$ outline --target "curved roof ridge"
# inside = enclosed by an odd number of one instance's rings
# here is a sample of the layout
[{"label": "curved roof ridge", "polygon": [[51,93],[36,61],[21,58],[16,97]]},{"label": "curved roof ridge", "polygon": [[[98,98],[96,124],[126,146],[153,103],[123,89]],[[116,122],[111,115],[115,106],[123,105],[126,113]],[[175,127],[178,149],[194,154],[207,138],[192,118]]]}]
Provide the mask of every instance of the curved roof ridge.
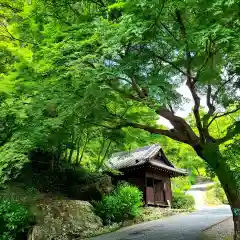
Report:
[{"label": "curved roof ridge", "polygon": [[153,157],[158,153],[161,148],[162,147],[158,144],[152,144],[152,145],[139,148],[138,149],[134,151],[130,151],[120,152],[112,155],[109,160],[108,163],[110,166],[111,167],[115,169],[118,169],[135,165],[140,165],[145,163],[150,160],[149,159]]},{"label": "curved roof ridge", "polygon": [[[187,172],[184,170],[175,168],[167,158],[164,153],[161,146],[158,144],[152,144],[152,145],[139,148],[134,151],[127,151],[114,154],[112,156],[109,160],[107,164],[110,168],[120,170],[118,169],[123,169],[131,167],[133,167],[146,164],[146,163],[151,165],[154,167],[166,170],[178,175],[187,175]],[[159,157],[156,156],[159,155]]]}]

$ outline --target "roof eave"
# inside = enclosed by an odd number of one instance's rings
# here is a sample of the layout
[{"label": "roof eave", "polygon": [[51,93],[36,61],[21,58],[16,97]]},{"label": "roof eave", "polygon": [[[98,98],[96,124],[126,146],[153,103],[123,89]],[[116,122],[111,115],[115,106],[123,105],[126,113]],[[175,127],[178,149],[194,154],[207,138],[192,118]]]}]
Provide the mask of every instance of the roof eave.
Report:
[{"label": "roof eave", "polygon": [[174,174],[170,176],[173,177],[177,177],[184,176],[188,176],[188,173],[186,172],[187,173],[183,172],[185,173],[181,172],[174,172]]},{"label": "roof eave", "polygon": [[167,168],[163,168],[165,167],[155,165],[150,162],[148,162],[149,164],[148,166],[161,170],[165,171],[169,173],[171,174],[169,175],[176,175],[173,177],[182,176],[188,176],[188,172],[186,171],[185,171],[178,169],[174,168],[174,170],[169,169]]}]

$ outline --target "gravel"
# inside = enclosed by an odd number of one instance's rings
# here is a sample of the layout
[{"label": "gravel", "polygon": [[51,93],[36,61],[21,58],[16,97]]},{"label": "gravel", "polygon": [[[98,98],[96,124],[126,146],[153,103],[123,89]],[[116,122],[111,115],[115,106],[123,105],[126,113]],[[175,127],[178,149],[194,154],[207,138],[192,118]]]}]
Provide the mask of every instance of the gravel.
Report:
[{"label": "gravel", "polygon": [[234,227],[232,219],[232,217],[231,217],[226,220],[205,230],[201,235],[201,240],[227,240],[234,239],[230,236],[233,236],[234,231]]}]

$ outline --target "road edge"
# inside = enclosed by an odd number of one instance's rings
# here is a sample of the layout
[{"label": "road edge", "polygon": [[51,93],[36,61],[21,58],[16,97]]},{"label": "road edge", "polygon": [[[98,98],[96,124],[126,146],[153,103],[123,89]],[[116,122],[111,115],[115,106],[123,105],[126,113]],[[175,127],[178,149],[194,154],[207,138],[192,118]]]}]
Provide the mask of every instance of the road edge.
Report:
[{"label": "road edge", "polygon": [[214,224],[213,224],[210,226],[201,231],[202,232],[204,232],[210,229],[211,228],[215,227],[215,226],[224,222],[225,221],[230,220],[228,219],[232,218],[232,216],[230,216],[226,218]]}]

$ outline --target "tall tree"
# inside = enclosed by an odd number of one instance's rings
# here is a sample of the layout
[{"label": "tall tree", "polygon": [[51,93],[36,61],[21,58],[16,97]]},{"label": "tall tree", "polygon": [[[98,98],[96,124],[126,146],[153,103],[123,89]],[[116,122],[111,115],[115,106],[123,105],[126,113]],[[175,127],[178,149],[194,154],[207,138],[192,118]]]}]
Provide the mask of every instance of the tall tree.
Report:
[{"label": "tall tree", "polygon": [[[111,71],[106,74],[104,83],[124,99],[135,106],[136,110],[135,114],[126,114],[124,119],[116,115],[116,119],[123,119],[117,127],[124,127],[129,126],[145,130],[153,134],[160,134],[191,146],[198,156],[208,163],[218,177],[225,191],[232,209],[235,229],[235,239],[240,239],[240,189],[237,170],[230,165],[227,159],[220,150],[221,145],[236,138],[239,134],[240,130],[239,112],[240,108],[239,97],[239,64],[238,55],[240,47],[237,34],[239,30],[238,17],[239,9],[237,1],[200,1],[196,2],[190,1],[121,1],[107,7],[109,12],[118,12],[118,16],[109,17],[108,21],[104,20],[100,21],[98,35],[105,39],[102,44],[104,59],[105,71]],[[175,114],[176,110],[180,108],[184,101],[184,97],[175,90],[185,83],[191,94],[193,104],[192,111],[194,118],[194,126],[184,119]],[[174,128],[168,130],[150,124],[149,119],[154,113],[170,121]],[[218,120],[231,115],[234,119],[222,129],[219,135],[214,134],[213,124]],[[207,111],[200,109],[204,100]],[[143,108],[148,109],[142,116],[141,112]],[[144,118],[147,113],[149,118]]]},{"label": "tall tree", "polygon": [[[232,209],[235,229],[235,239],[240,239],[240,188],[238,178],[238,172],[228,164],[228,159],[220,152],[220,146],[238,136],[240,131],[239,112],[240,108],[239,97],[239,64],[238,55],[240,47],[237,34],[239,30],[238,17],[239,9],[237,1],[201,1],[195,2],[189,1],[129,1],[125,1],[115,6],[122,14],[120,18],[115,18],[113,22],[105,24],[105,36],[106,56],[110,59],[115,76],[108,80],[112,88],[124,98],[142,106],[146,106],[160,116],[170,121],[174,128],[168,130],[147,124],[141,119],[134,121],[130,118],[126,119],[122,126],[129,126],[142,129],[154,134],[160,134],[191,146],[199,157],[206,161],[217,175],[225,191]],[[187,121],[175,114],[176,110],[180,108],[184,96],[179,96],[176,88],[182,84],[186,84],[191,94],[193,104],[192,111],[194,118],[194,127]],[[233,121],[222,129],[219,137],[213,134],[213,125],[218,119],[233,115]],[[208,110],[202,115],[201,105],[204,101]]]}]

